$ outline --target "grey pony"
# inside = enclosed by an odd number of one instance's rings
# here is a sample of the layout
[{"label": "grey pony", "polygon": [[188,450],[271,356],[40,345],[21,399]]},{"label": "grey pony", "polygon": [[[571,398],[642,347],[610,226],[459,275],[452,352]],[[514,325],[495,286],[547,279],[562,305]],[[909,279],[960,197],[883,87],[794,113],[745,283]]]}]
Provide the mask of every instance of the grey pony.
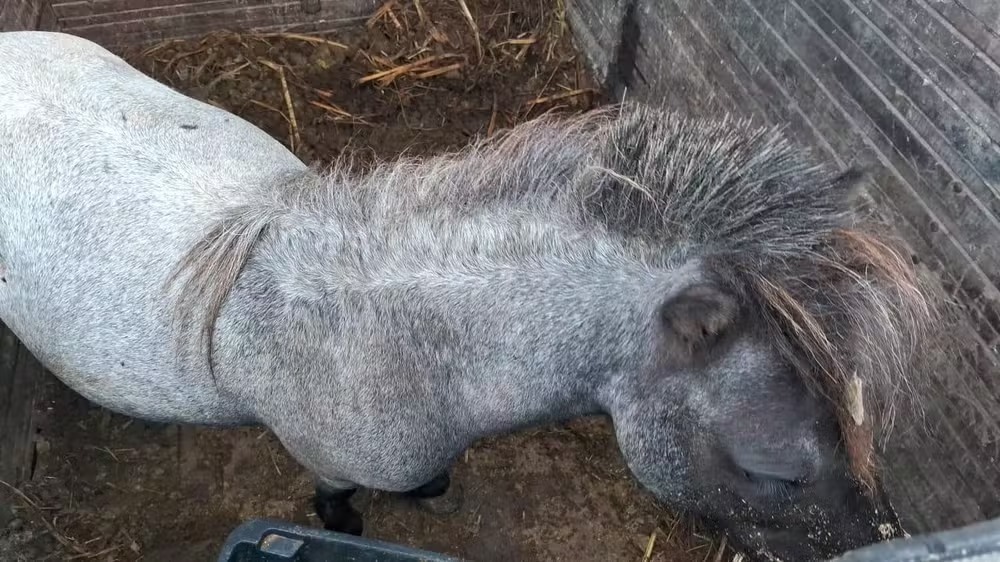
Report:
[{"label": "grey pony", "polygon": [[[669,507],[702,516],[759,559],[818,560],[885,537],[884,510],[857,482],[842,446],[836,403],[807,383],[741,281],[741,272],[783,268],[823,243],[824,237],[850,224],[851,177],[817,165],[776,132],[733,119],[695,120],[632,104],[572,120],[539,119],[459,154],[390,163],[361,174],[344,164],[324,173],[310,168],[269,135],[234,115],[172,91],[93,42],[56,32],[10,32],[0,38],[0,318],[49,369],[83,397],[124,415],[178,424],[265,425],[317,480],[317,510],[328,528],[360,533],[363,523],[346,501],[357,487],[430,496],[444,493],[449,466],[463,450],[482,437],[596,413],[611,416],[625,460],[638,480]],[[908,319],[897,300],[869,289],[830,303],[880,339],[876,351],[854,339],[874,369],[900,357],[912,334],[892,332]],[[886,303],[869,317],[849,303]],[[889,322],[869,321],[882,311]]]}]

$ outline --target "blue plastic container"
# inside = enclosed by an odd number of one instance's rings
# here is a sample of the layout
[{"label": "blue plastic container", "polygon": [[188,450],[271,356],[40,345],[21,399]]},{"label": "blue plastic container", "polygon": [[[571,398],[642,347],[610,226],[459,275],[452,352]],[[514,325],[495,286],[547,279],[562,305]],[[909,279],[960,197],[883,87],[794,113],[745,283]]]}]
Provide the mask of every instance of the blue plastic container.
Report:
[{"label": "blue plastic container", "polygon": [[217,562],[459,562],[458,559],[435,553],[416,550],[380,541],[272,520],[252,520],[239,526],[229,535]]}]

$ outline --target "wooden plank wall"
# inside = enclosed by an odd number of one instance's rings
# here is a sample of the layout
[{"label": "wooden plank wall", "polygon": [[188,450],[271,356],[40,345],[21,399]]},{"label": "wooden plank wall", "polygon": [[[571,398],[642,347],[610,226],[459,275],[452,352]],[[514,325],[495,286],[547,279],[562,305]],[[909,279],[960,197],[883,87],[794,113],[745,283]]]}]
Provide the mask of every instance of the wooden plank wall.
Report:
[{"label": "wooden plank wall", "polygon": [[37,28],[39,16],[41,12],[42,0],[0,0],[0,32],[5,31],[28,30]]},{"label": "wooden plank wall", "polygon": [[357,23],[370,15],[380,0],[53,0],[51,4],[52,28],[85,37],[113,49],[130,45],[142,45],[170,39],[191,37],[222,29],[233,31],[287,31],[319,33]]},{"label": "wooden plank wall", "polygon": [[7,327],[0,324],[0,479],[9,483],[16,483],[29,477],[34,455],[34,442],[35,426],[33,416],[37,390],[47,373],[37,360],[16,338]]},{"label": "wooden plank wall", "polygon": [[[840,165],[859,163],[873,170],[878,188],[871,195],[912,246],[914,261],[935,272],[961,303],[968,319],[970,348],[976,353],[947,380],[941,382],[942,399],[928,406],[928,420],[936,435],[930,444],[900,433],[890,454],[890,491],[905,522],[916,531],[950,527],[1000,515],[1000,465],[997,461],[998,444],[987,439],[1000,425],[1000,382],[997,357],[1000,350],[1000,131],[1000,3],[996,0],[569,0],[570,19],[576,39],[613,95],[662,103],[691,113],[714,114],[726,111],[789,125],[792,134]],[[980,396],[980,403],[957,402],[957,394]]]},{"label": "wooden plank wall", "polygon": [[[33,415],[36,391],[45,372],[35,359],[4,325],[0,324],[0,480],[10,483],[16,483],[29,476],[34,450],[34,428]],[[0,0],[0,31],[14,31],[35,29],[39,27],[43,0]]]}]

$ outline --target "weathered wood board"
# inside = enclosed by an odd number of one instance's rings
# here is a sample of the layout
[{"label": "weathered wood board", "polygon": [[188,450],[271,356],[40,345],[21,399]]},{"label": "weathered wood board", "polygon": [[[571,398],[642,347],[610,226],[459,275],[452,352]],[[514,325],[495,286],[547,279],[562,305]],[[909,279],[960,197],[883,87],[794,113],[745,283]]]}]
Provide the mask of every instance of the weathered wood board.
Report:
[{"label": "weathered wood board", "polygon": [[[794,137],[841,166],[861,164],[873,172],[877,186],[872,196],[913,248],[913,260],[933,271],[961,304],[968,321],[971,361],[942,376],[940,401],[928,405],[927,419],[935,437],[931,442],[897,431],[889,462],[891,494],[905,522],[915,532],[951,527],[1000,515],[1000,465],[997,461],[998,444],[987,439],[1000,425],[1000,290],[1000,62],[1000,1],[979,0],[569,0],[570,21],[579,45],[616,99],[623,95],[702,115],[730,112],[788,126]],[[978,396],[979,403],[956,402],[958,396]]]},{"label": "weathered wood board", "polygon": [[13,485],[29,475],[34,449],[34,431],[33,414],[35,402],[36,390],[46,373],[38,362],[5,326],[0,323],[0,479]]},{"label": "weathered wood board", "polygon": [[5,31],[28,30],[37,28],[42,5],[42,0],[2,0],[0,3],[0,32]]},{"label": "weathered wood board", "polygon": [[234,31],[322,33],[344,26],[362,23],[380,4],[380,0],[0,0],[0,31],[31,29],[52,29],[75,34],[95,41],[106,47],[114,49],[126,46],[140,46],[167,40],[193,37],[220,30]]},{"label": "weathered wood board", "polygon": [[380,4],[379,0],[52,0],[51,7],[42,18],[44,25],[93,40],[106,47],[137,46],[172,39],[193,37],[220,30],[235,31],[320,33],[344,26],[362,23]]}]

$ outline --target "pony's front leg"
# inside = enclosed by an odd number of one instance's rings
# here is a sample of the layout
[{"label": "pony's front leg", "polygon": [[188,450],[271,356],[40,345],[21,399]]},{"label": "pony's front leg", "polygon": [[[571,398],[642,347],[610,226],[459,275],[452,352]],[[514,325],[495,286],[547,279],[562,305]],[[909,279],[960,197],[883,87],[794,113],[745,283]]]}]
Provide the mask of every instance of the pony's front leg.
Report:
[{"label": "pony's front leg", "polygon": [[317,483],[314,498],[314,508],[317,515],[327,530],[359,536],[363,533],[363,519],[360,513],[350,505],[350,499],[357,490],[356,486],[346,483],[333,485],[326,483]]}]

